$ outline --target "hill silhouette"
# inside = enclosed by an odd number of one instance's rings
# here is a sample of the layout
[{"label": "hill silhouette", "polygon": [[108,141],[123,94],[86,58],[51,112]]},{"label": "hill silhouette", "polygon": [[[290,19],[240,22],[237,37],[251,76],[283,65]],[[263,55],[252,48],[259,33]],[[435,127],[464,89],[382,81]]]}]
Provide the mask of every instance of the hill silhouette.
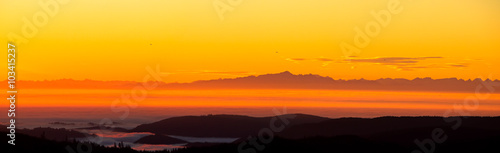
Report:
[{"label": "hill silhouette", "polygon": [[[482,135],[496,135],[500,136],[500,117],[467,117],[466,119],[462,119],[461,123],[457,123],[458,117],[445,117],[447,118],[439,117],[380,117],[378,118],[369,119],[363,118],[348,118],[332,119],[318,123],[297,125],[284,130],[279,135],[286,138],[299,138],[320,136],[327,137],[341,135],[354,135],[366,137],[376,137],[381,135],[388,136],[398,132],[401,133],[393,137],[398,137],[404,135],[411,134],[409,137],[417,138],[419,132],[425,132],[429,133],[435,128],[440,128],[449,129],[457,124],[460,124],[459,129],[469,129],[466,131],[474,131],[478,137]],[[464,132],[461,134],[469,134]]]},{"label": "hill silhouette", "polygon": [[154,134],[156,135],[151,135],[143,137],[133,143],[146,144],[162,144],[169,145],[174,144],[189,143],[183,140],[178,139],[171,137],[159,134]]},{"label": "hill silhouette", "polygon": [[[20,133],[26,135],[39,138],[44,138],[49,140],[60,141],[65,141],[70,140],[76,138],[83,138],[89,136],[96,136],[94,135],[90,135],[73,130],[70,129],[60,128],[40,127],[36,127],[38,128],[30,129],[16,129],[16,133]],[[0,132],[9,132],[6,128],[6,126],[0,125]]]},{"label": "hill silhouette", "polygon": [[[396,78],[383,78],[375,80],[370,80],[360,79],[350,80],[334,79],[330,77],[311,74],[300,74],[296,75],[286,71],[280,73],[259,75],[234,78],[195,81],[190,83],[173,83],[155,82],[158,84],[157,89],[324,89],[347,90],[386,90],[409,91],[432,91],[455,92],[475,92],[478,86],[486,84],[495,84],[497,89],[500,84],[499,80],[480,79],[466,80],[454,78],[433,79],[428,77],[424,78],[416,78],[411,80]],[[19,88],[62,88],[85,89],[129,89],[135,86],[141,85],[141,82],[125,81],[107,81],[85,80],[81,80],[61,79],[63,80],[41,81],[18,81]],[[500,90],[494,90],[494,92],[499,94]]]},{"label": "hill silhouette", "polygon": [[[332,137],[344,135],[353,135],[369,139],[373,139],[379,141],[395,143],[399,145],[412,145],[415,138],[423,138],[431,133],[433,129],[440,128],[455,134],[454,140],[475,140],[487,138],[491,136],[500,136],[500,117],[389,117],[367,118],[343,118],[333,119],[301,114],[297,114],[296,118],[290,120],[290,124],[282,131],[276,133],[277,136],[287,139],[297,139],[317,137]],[[131,130],[131,132],[149,132],[166,135],[174,135],[198,137],[222,137],[245,138],[251,135],[256,135],[261,129],[270,127],[269,122],[272,117],[256,117],[229,115],[213,115],[211,116],[195,116],[175,117],[148,124],[142,124]]]},{"label": "hill silhouette", "polygon": [[[473,117],[469,116],[451,117],[389,117],[367,118],[347,118],[331,119],[301,114],[297,114],[298,121],[283,131],[276,133],[271,142],[265,144],[260,141],[256,142],[264,147],[258,149],[250,145],[244,145],[243,150],[237,151],[242,143],[249,141],[247,136],[258,137],[256,133],[251,133],[232,143],[222,144],[214,144],[202,143],[187,145],[187,148],[168,151],[154,151],[158,153],[238,153],[248,152],[271,153],[281,152],[300,153],[306,152],[319,153],[339,152],[362,153],[370,152],[381,153],[390,153],[413,152],[417,150],[422,150],[422,146],[414,142],[432,138],[434,129],[442,129],[446,136],[446,140],[442,143],[433,142],[433,145],[426,144],[427,149],[434,148],[429,152],[444,153],[493,152],[500,151],[498,147],[500,143],[500,117]],[[203,131],[207,127],[211,130],[205,132],[214,132],[218,135],[211,136],[228,136],[220,133],[227,132],[234,134],[231,130],[243,132],[248,131],[237,129],[215,129],[221,126],[239,127],[232,124],[245,125],[257,123],[265,119],[270,121],[271,117],[254,117],[230,115],[213,115],[211,116],[194,116],[176,117],[145,125],[161,129],[185,128],[183,132],[195,132],[199,130]],[[3,150],[10,152],[36,152],[67,153],[66,147],[77,148],[79,143],[75,141],[56,141],[26,135],[19,133],[16,137],[16,147],[5,143],[0,144]],[[105,153],[126,152],[133,153],[153,151],[142,151],[133,150],[129,147],[106,147],[96,144],[89,143],[92,147],[92,152],[99,153]],[[153,137],[143,137],[152,141],[169,139],[173,144],[181,141],[158,135],[161,139]],[[186,125],[178,124],[178,120],[185,120]],[[157,142],[146,142],[150,144],[164,144]],[[194,121],[206,120],[197,124]],[[8,137],[2,137],[6,142]],[[244,119],[233,123],[237,119]],[[3,130],[0,134],[6,134]]]},{"label": "hill silhouette", "polygon": [[[230,137],[235,138],[240,137],[244,137],[257,132],[261,129],[270,127],[270,121],[272,117],[254,117],[235,115],[209,115],[207,116],[191,116],[175,117],[148,124],[142,124],[133,129],[129,132],[149,132],[158,134],[197,137]],[[280,117],[287,118],[294,117],[290,121],[289,126],[308,123],[316,123],[327,120],[329,119],[310,115],[300,114],[287,114]]]},{"label": "hill silhouette", "polygon": [[[43,138],[40,138],[19,133],[16,133],[16,145],[11,145],[7,143],[0,143],[0,147],[3,153],[38,153],[60,153],[83,152],[81,151],[96,153],[139,153],[139,151],[134,150],[127,146],[121,148],[111,147],[106,147],[98,144],[86,142],[77,142],[76,140],[62,141],[56,141]],[[7,137],[0,138],[5,142],[7,142],[9,138]],[[7,132],[0,131],[0,135],[6,135]],[[82,150],[78,150],[77,148],[82,148]],[[91,145],[91,148],[86,147]],[[70,149],[71,151],[67,150]]]}]

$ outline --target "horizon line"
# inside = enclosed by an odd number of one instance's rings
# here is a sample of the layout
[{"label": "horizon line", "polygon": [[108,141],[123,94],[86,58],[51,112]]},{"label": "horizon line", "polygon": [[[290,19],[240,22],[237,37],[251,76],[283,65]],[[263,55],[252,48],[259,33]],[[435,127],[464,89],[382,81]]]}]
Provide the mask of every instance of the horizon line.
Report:
[{"label": "horizon line", "polygon": [[[467,81],[474,81],[478,79],[482,81],[488,81],[486,80],[495,81],[500,81],[499,79],[485,78],[485,79],[477,77],[478,78],[468,78],[446,77],[441,78],[423,77],[417,77],[409,79],[407,78],[401,78],[395,77],[393,78],[389,77],[385,77],[376,79],[364,79],[363,77],[359,78],[349,79],[336,78],[328,76],[323,76],[318,74],[314,74],[310,73],[306,74],[302,73],[298,74],[294,74],[288,71],[282,71],[284,72],[274,73],[267,73],[256,75],[250,75],[234,77],[219,78],[198,80],[187,82],[176,82],[154,81],[146,81],[147,82],[160,82],[168,84],[178,83],[181,84],[195,83],[196,82],[203,81],[226,80],[243,78],[252,77],[257,77],[267,75],[276,75],[288,73],[294,76],[305,76],[310,75],[330,78],[337,81],[357,81],[361,80],[370,81],[374,81],[386,79],[390,79],[394,80],[401,79],[412,81],[418,79],[429,79],[433,80],[452,79]],[[67,80],[74,81],[90,81],[111,82],[128,82],[143,83],[144,81],[124,80],[107,80],[87,79],[89,78],[84,79],[64,78],[60,78],[62,79],[58,79],[30,80],[16,80],[19,81],[44,82],[57,81],[63,81]],[[0,82],[5,82],[9,80],[3,80]]]}]

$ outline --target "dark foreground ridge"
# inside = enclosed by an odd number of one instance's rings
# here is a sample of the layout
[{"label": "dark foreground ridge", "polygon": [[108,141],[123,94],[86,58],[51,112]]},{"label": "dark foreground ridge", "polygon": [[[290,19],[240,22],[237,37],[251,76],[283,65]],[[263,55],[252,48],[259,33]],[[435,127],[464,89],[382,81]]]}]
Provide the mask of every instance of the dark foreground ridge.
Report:
[{"label": "dark foreground ridge", "polygon": [[[273,117],[255,117],[236,115],[208,115],[206,116],[191,116],[175,117],[148,124],[142,124],[131,130],[131,132],[148,132],[166,135],[175,135],[195,137],[230,137],[234,138],[243,137],[256,133],[263,128],[269,127],[270,121]],[[302,114],[290,114],[286,115],[277,116],[277,118],[286,119],[290,121],[287,126],[297,125],[311,123],[317,123],[328,120],[328,118]]]},{"label": "dark foreground ridge", "polygon": [[[215,137],[236,136],[240,139],[232,143],[220,144],[188,143],[187,148],[170,151],[157,151],[167,153],[289,153],[324,153],[339,152],[362,153],[431,153],[499,152],[500,136],[500,117],[382,117],[369,119],[365,118],[345,118],[333,119],[301,114],[289,114],[284,116],[295,115],[295,120],[290,118],[290,125],[282,131],[275,133],[271,136],[267,135],[263,138],[271,141],[264,143],[259,136],[260,129],[269,128],[269,123],[272,117],[254,117],[230,115],[188,116],[171,118],[148,124],[141,125],[130,131],[147,131],[147,129],[153,129],[158,131],[148,131],[158,134],[154,136],[146,137],[139,143],[154,144],[163,144],[164,140],[169,140],[169,143],[179,143],[184,142],[164,135],[171,134],[179,134],[194,133],[190,136],[210,136]],[[16,136],[16,146],[6,144],[8,137],[3,137],[5,143],[1,144],[2,150],[21,152],[36,152],[69,153],[65,148],[69,146],[76,149],[79,142],[72,140],[56,141],[38,137],[25,135],[21,133]],[[117,152],[132,153],[143,152],[134,150],[128,147],[105,147],[92,143],[92,153],[113,153]],[[238,129],[251,124],[257,124],[245,129]],[[235,129],[224,128],[225,125]],[[268,124],[260,124],[264,121]],[[1,132],[4,136],[7,132]],[[214,132],[209,134],[202,132]],[[277,126],[282,123],[276,122]]]}]

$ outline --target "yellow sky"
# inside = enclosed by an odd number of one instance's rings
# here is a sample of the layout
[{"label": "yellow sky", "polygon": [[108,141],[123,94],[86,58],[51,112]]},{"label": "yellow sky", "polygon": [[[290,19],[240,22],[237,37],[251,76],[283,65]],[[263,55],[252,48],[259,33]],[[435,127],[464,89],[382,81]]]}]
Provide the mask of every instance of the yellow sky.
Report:
[{"label": "yellow sky", "polygon": [[[287,70],[293,73],[310,73],[344,79],[365,78],[369,79],[431,77],[435,78],[456,77],[465,79],[490,76],[494,79],[500,79],[500,1],[492,0],[390,0],[363,1],[343,0],[241,0],[240,5],[238,0],[123,0],[119,1],[103,0],[42,0],[41,2],[55,2],[59,7],[50,6],[48,11],[36,1],[28,0],[1,0],[0,13],[2,42],[7,43],[13,35],[24,38],[16,41],[18,49],[18,80],[50,80],[64,78],[106,80],[129,80],[140,81],[148,73],[145,68],[160,65],[161,71],[170,74],[162,80],[169,82],[187,82],[196,80],[243,76],[254,74],[275,73]],[[365,47],[356,46],[355,39],[360,34],[356,32],[356,26],[367,35],[365,27],[373,23],[380,27],[380,31],[373,36],[368,36],[369,40]],[[370,12],[387,12],[391,8],[398,13],[391,13],[391,19],[384,27]],[[354,54],[343,52],[341,47],[342,43],[359,48],[359,52]],[[22,32],[27,28],[25,20],[33,24],[37,32],[29,31],[27,35]],[[220,9],[230,9],[220,17],[214,4]]]}]

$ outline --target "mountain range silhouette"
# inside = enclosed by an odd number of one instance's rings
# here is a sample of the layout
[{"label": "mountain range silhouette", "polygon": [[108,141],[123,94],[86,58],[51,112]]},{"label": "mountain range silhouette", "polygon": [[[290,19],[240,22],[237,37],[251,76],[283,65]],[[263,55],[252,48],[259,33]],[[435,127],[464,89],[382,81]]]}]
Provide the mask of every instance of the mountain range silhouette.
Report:
[{"label": "mountain range silhouette", "polygon": [[[375,80],[358,79],[350,80],[334,79],[330,77],[311,74],[292,74],[288,70],[280,73],[241,77],[210,80],[203,80],[186,83],[173,83],[157,82],[157,89],[250,89],[317,89],[340,90],[383,90],[406,91],[428,91],[451,92],[475,92],[479,87],[481,92],[490,91],[488,92],[499,93],[500,90],[491,90],[491,88],[497,89],[500,85],[500,81],[487,79],[483,80],[478,78],[465,80],[461,79],[453,78],[433,79],[428,77],[422,78],[416,78],[411,80],[398,78],[383,78]],[[83,80],[61,79],[62,80],[42,81],[18,81],[19,88],[63,88],[86,89],[129,89],[141,84],[141,82],[127,81],[107,81]]]}]

